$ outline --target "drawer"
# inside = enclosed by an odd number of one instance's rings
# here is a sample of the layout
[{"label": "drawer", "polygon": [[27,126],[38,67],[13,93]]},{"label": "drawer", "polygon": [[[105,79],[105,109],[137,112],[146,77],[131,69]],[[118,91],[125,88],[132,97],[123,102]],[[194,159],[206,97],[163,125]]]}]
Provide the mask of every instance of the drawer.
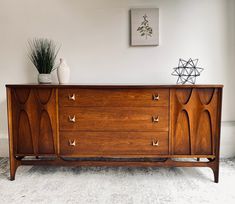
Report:
[{"label": "drawer", "polygon": [[60,130],[64,130],[95,131],[168,131],[168,107],[147,107],[149,108],[141,107],[85,107],[60,107],[59,116]]},{"label": "drawer", "polygon": [[96,156],[108,156],[110,155],[117,156],[126,155],[124,156],[133,155],[164,155],[168,154],[169,147],[168,138],[168,132],[60,132],[60,155],[81,157],[85,156],[89,157]]},{"label": "drawer", "polygon": [[59,106],[79,106],[86,107],[91,106],[89,107],[100,106],[119,107],[152,106],[168,106],[169,94],[169,89],[59,89]]}]

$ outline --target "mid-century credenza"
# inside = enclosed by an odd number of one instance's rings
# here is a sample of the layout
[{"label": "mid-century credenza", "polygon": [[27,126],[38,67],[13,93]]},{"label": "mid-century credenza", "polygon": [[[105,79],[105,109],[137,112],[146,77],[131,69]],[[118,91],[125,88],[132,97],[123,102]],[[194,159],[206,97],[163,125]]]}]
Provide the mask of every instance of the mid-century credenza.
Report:
[{"label": "mid-century credenza", "polygon": [[17,167],[21,165],[49,165],[84,166],[119,166],[170,167],[208,167],[213,170],[215,182],[218,182],[219,172],[220,127],[221,121],[222,85],[25,85],[6,85],[7,90],[9,136],[10,162],[10,179],[14,180]]}]

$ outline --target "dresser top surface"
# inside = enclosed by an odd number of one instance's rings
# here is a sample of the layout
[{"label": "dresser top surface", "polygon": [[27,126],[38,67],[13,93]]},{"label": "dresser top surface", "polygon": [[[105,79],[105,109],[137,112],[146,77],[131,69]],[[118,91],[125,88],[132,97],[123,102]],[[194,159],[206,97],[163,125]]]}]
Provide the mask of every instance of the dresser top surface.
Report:
[{"label": "dresser top surface", "polygon": [[165,84],[6,84],[6,87],[13,88],[223,88],[223,85],[221,84],[207,84],[185,85]]}]

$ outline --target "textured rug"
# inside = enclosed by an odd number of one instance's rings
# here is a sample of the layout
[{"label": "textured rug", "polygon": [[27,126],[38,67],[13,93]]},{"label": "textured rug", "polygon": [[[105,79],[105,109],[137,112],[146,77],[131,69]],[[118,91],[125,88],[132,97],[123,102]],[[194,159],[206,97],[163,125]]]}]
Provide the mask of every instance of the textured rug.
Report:
[{"label": "textured rug", "polygon": [[235,159],[221,160],[220,177],[220,183],[216,185],[213,181],[213,176],[212,171],[208,168],[114,168],[87,168],[83,167],[79,168],[63,167],[38,167],[24,166],[18,168],[15,181],[8,181],[9,171],[9,166],[7,158],[0,158],[0,204],[18,203],[22,204],[33,203],[58,204],[62,203],[97,204],[153,204],[157,203],[162,204],[203,204],[201,203],[212,204],[220,203],[235,204]]}]

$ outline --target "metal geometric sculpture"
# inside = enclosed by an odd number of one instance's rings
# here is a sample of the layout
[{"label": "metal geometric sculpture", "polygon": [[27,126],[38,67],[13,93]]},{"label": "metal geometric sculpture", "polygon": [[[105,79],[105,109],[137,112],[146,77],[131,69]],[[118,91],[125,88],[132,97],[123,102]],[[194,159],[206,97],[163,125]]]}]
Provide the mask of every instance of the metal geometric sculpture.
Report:
[{"label": "metal geometric sculpture", "polygon": [[198,59],[196,59],[192,60],[191,57],[188,61],[181,59],[179,59],[178,67],[173,68],[174,70],[172,73],[173,76],[178,76],[177,82],[175,83],[180,84],[187,84],[185,83],[195,84],[196,80],[196,77],[200,76],[200,74],[204,69],[200,67],[197,67]]}]

